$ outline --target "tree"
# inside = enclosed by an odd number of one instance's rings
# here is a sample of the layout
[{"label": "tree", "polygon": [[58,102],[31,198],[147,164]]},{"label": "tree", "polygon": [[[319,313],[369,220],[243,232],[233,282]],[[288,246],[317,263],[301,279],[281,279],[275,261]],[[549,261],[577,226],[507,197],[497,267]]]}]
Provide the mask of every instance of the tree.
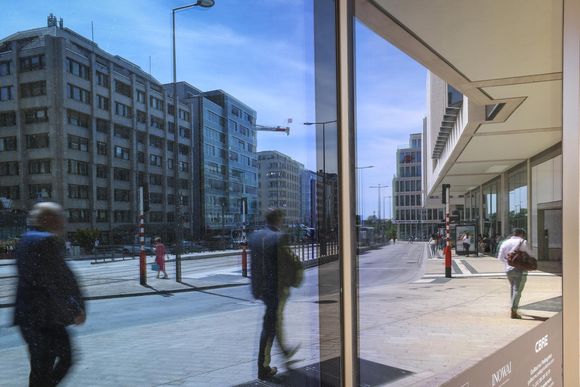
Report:
[{"label": "tree", "polygon": [[80,229],[75,232],[74,239],[77,244],[86,251],[90,251],[94,248],[95,242],[98,238],[100,234],[99,230],[91,229]]}]

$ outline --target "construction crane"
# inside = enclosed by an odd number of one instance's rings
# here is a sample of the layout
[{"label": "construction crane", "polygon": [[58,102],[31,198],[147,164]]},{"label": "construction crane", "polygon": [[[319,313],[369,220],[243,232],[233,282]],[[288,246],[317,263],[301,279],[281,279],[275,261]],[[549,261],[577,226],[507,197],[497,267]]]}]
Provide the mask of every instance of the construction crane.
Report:
[{"label": "construction crane", "polygon": [[282,132],[286,132],[287,135],[289,135],[290,128],[288,127],[275,126],[277,127],[272,126],[256,125],[255,125],[254,128],[257,131],[263,131]]}]

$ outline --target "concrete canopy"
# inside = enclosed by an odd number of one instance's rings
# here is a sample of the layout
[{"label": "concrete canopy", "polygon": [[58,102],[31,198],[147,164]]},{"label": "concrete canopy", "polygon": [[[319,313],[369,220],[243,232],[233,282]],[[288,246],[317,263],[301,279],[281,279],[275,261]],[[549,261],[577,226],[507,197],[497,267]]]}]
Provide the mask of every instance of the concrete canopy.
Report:
[{"label": "concrete canopy", "polygon": [[472,130],[464,130],[447,160],[440,160],[443,165],[427,189],[430,194],[439,190],[442,183],[451,183],[453,193],[461,194],[473,187],[481,184],[561,141],[562,133],[562,31],[563,5],[561,0],[357,0],[355,11],[357,18],[387,40],[423,65],[430,71],[463,93],[474,107],[506,102],[505,106],[493,122],[480,121],[471,123]]}]

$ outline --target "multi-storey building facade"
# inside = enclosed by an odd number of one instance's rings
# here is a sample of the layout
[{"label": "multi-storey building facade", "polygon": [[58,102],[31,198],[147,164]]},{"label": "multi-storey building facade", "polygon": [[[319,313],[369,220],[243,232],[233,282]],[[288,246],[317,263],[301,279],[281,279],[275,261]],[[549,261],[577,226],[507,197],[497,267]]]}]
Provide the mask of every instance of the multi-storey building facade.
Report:
[{"label": "multi-storey building facade", "polygon": [[[206,157],[200,142],[213,137],[201,137],[200,129],[228,127],[232,115],[223,113],[229,106],[220,107],[216,101],[215,92],[206,93],[199,104],[197,100],[186,98],[176,107],[172,92],[134,64],[104,51],[94,43],[60,24],[51,15],[47,27],[17,33],[0,40],[0,108],[0,196],[14,200],[14,208],[27,209],[36,201],[49,199],[62,203],[67,212],[69,238],[76,229],[87,228],[99,229],[104,242],[133,238],[138,214],[138,189],[142,186],[149,188],[149,210],[146,216],[146,232],[173,239],[176,220],[182,226],[182,237],[198,237],[202,235],[197,219],[209,219],[202,227],[215,227],[213,208],[199,205],[206,202],[198,188],[207,186],[198,182],[205,176],[198,169],[205,164]],[[228,196],[236,193],[228,179],[236,179],[233,168],[209,165],[222,177],[212,188],[225,198],[226,212],[231,213],[236,204]],[[243,160],[247,162],[245,171],[255,167],[255,134],[249,130],[255,119],[255,112],[241,103],[240,122],[246,117],[246,138],[250,139]],[[256,190],[256,177],[249,172],[243,174],[249,182],[248,191]],[[221,148],[218,159],[229,161],[228,146]],[[256,192],[249,201],[255,210]],[[217,131],[215,136],[219,143],[222,132]],[[233,136],[226,136],[228,142],[234,142]]]},{"label": "multi-storey building facade", "polygon": [[258,174],[259,184],[259,204],[261,220],[269,208],[279,208],[284,210],[286,215],[285,224],[301,224],[301,177],[304,166],[286,155],[276,151],[263,151],[258,153],[258,164],[259,170]]},{"label": "multi-storey building facade", "polygon": [[303,170],[301,176],[301,223],[312,228],[317,228],[317,193],[317,189],[320,178],[317,173],[309,170]]},{"label": "multi-storey building facade", "polygon": [[397,234],[399,239],[408,239],[414,237],[420,239],[427,239],[429,235],[437,231],[437,226],[443,218],[443,208],[424,208],[423,204],[422,185],[422,133],[415,133],[410,135],[408,148],[398,148],[396,161],[397,169],[397,176],[393,178],[392,186],[393,192],[394,222],[397,227]]},{"label": "multi-storey building facade", "polygon": [[[176,85],[178,99],[192,105],[194,112],[194,124],[197,129],[194,134],[194,140],[196,152],[194,163],[201,167],[194,171],[195,180],[204,182],[198,186],[194,206],[201,215],[194,226],[195,232],[206,237],[242,229],[243,220],[242,201],[245,201],[245,221],[247,225],[255,223],[258,201],[258,165],[256,149],[256,111],[232,96],[221,90],[204,92],[184,82],[180,82]],[[165,84],[165,89],[173,95],[173,84]]]}]

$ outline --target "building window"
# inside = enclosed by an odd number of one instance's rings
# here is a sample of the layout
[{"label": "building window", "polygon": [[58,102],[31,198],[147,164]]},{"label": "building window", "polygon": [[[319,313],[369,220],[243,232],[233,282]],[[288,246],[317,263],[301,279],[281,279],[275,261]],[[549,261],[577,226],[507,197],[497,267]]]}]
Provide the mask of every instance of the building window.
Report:
[{"label": "building window", "polygon": [[68,162],[68,174],[75,175],[88,176],[89,174],[89,164],[86,162],[77,160],[73,160],[69,159]]},{"label": "building window", "polygon": [[31,149],[48,148],[49,146],[49,138],[48,133],[42,133],[38,134],[26,135],[26,145],[27,149]]},{"label": "building window", "polygon": [[12,74],[11,73],[11,62],[9,61],[1,61],[0,64],[0,76],[4,76]]},{"label": "building window", "polygon": [[114,155],[115,157],[120,159],[129,160],[130,158],[130,150],[127,148],[126,148],[119,146],[115,146],[114,151]]},{"label": "building window", "polygon": [[163,119],[156,117],[152,115],[150,118],[150,126],[155,128],[163,130],[164,128],[164,123]]},{"label": "building window", "polygon": [[110,107],[110,103],[109,98],[99,95],[97,95],[97,104],[98,108],[107,111],[109,111]]},{"label": "building window", "polygon": [[188,128],[183,127],[179,127],[179,135],[184,138],[191,138],[191,130]]},{"label": "building window", "polygon": [[0,88],[0,101],[3,101],[12,100],[13,97],[12,86],[3,86],[1,87]]},{"label": "building window", "polygon": [[149,161],[150,159],[150,163],[148,163],[152,166],[156,166],[161,167],[162,165],[162,156],[151,154],[150,153]]},{"label": "building window", "polygon": [[20,58],[20,71],[23,72],[38,70],[45,68],[45,58],[44,54],[41,54],[32,56]]},{"label": "building window", "polygon": [[97,154],[102,155],[107,155],[108,151],[108,144],[105,142],[97,141]]},{"label": "building window", "polygon": [[157,204],[162,204],[163,202],[163,194],[161,193],[150,193],[149,198],[150,196],[150,203]]},{"label": "building window", "polygon": [[68,72],[81,78],[88,80],[90,79],[90,72],[89,67],[76,61],[69,58],[66,58],[67,62]]},{"label": "building window", "polygon": [[105,165],[101,164],[97,164],[96,167],[96,174],[97,178],[108,178],[108,167]]},{"label": "building window", "polygon": [[138,151],[137,154],[137,161],[140,163],[145,163],[145,153],[141,151]]},{"label": "building window", "polygon": [[86,209],[69,209],[68,212],[69,212],[69,216],[68,221],[71,223],[85,223],[90,221],[90,210]]},{"label": "building window", "polygon": [[186,121],[190,122],[191,120],[191,116],[189,112],[181,109],[179,109],[179,118]]},{"label": "building window", "polygon": [[180,154],[188,156],[190,152],[190,150],[189,146],[181,144],[179,144],[179,152]]},{"label": "building window", "polygon": [[107,88],[109,88],[109,76],[106,74],[105,74],[98,71],[96,72],[97,76],[97,84],[100,86]]},{"label": "building window", "polygon": [[7,162],[0,162],[0,176],[15,176],[19,175],[19,163],[16,161],[9,161]]},{"label": "building window", "polygon": [[38,82],[22,83],[20,86],[20,98],[26,98],[46,95],[46,81],[36,81]]},{"label": "building window", "polygon": [[158,110],[163,111],[163,101],[160,99],[153,96],[150,96],[150,107],[155,109]]},{"label": "building window", "polygon": [[149,138],[149,145],[152,147],[163,149],[163,140],[161,137],[153,136],[155,135],[150,135]]},{"label": "building window", "polygon": [[17,184],[16,186],[0,186],[0,197],[2,197],[13,200],[20,200],[20,188]]},{"label": "building window", "polygon": [[119,137],[125,139],[130,139],[132,128],[125,126],[117,124],[114,124],[114,135],[115,137]]},{"label": "building window", "polygon": [[130,179],[130,171],[129,169],[121,168],[114,168],[114,179],[116,180],[125,181],[129,181]]},{"label": "building window", "polygon": [[97,210],[96,215],[96,222],[99,223],[108,222],[109,214],[110,213],[106,210]]},{"label": "building window", "polygon": [[97,187],[96,190],[96,196],[97,200],[106,201],[108,200],[108,188],[106,187]]},{"label": "building window", "polygon": [[129,202],[130,200],[130,192],[129,190],[119,189],[115,189],[114,192],[114,200],[120,202]]},{"label": "building window", "polygon": [[110,129],[110,123],[109,121],[97,118],[96,123],[96,128],[97,132],[104,133],[108,134]]},{"label": "building window", "polygon": [[175,105],[171,104],[167,104],[167,114],[173,116],[175,115]]},{"label": "building window", "polygon": [[76,150],[84,152],[88,152],[88,148],[89,140],[86,138],[81,137],[72,135],[68,135],[68,148],[74,150]]},{"label": "building window", "polygon": [[71,84],[67,84],[67,88],[68,98],[87,104],[90,104],[91,100],[90,99],[90,93],[89,91]]},{"label": "building window", "polygon": [[163,176],[158,174],[150,174],[149,177],[149,182],[151,185],[155,185],[159,186],[163,185]]},{"label": "building window", "polygon": [[130,118],[133,116],[132,109],[131,107],[119,102],[115,102],[115,114],[125,117]]},{"label": "building window", "polygon": [[122,82],[118,80],[115,80],[115,91],[127,97],[131,98],[132,96],[132,89],[130,85]]},{"label": "building window", "polygon": [[89,128],[90,126],[90,121],[91,119],[89,115],[72,110],[68,109],[70,110],[67,110],[67,122],[72,125],[85,128]]},{"label": "building window", "polygon": [[144,104],[146,103],[146,96],[144,91],[138,90],[136,92],[137,101]]},{"label": "building window", "polygon": [[50,174],[51,172],[51,160],[49,159],[37,159],[33,160],[29,160],[28,163],[28,173],[32,175],[35,174]]},{"label": "building window", "polygon": [[24,113],[24,119],[25,123],[29,124],[32,123],[47,122],[48,120],[47,108],[34,108],[36,109],[32,109],[24,110],[23,115]]},{"label": "building window", "polygon": [[136,113],[136,119],[138,123],[141,123],[146,124],[147,120],[147,116],[146,112],[139,110],[137,110]]},{"label": "building window", "polygon": [[52,185],[50,184],[32,184],[28,186],[29,198],[29,199],[52,198]]},{"label": "building window", "polygon": [[178,166],[178,168],[180,172],[188,172],[189,170],[189,163],[181,161],[179,161]]},{"label": "building window", "polygon": [[126,210],[117,210],[115,211],[114,212],[114,222],[119,223],[126,223],[131,222],[131,220],[130,211]]},{"label": "building window", "polygon": [[152,222],[162,222],[163,220],[163,212],[151,211],[149,214],[149,221]]},{"label": "building window", "polygon": [[169,133],[174,133],[175,131],[175,123],[173,122],[167,122],[167,129]]},{"label": "building window", "polygon": [[16,151],[17,149],[17,137],[15,136],[11,136],[9,137],[1,137],[0,140],[0,152],[7,151]]},{"label": "building window", "polygon": [[69,184],[68,187],[68,197],[72,199],[88,199],[89,197],[89,186],[87,185],[83,185]]},{"label": "building window", "polygon": [[15,126],[16,124],[16,112],[14,111],[10,111],[6,112],[1,112],[0,115],[0,127]]}]

